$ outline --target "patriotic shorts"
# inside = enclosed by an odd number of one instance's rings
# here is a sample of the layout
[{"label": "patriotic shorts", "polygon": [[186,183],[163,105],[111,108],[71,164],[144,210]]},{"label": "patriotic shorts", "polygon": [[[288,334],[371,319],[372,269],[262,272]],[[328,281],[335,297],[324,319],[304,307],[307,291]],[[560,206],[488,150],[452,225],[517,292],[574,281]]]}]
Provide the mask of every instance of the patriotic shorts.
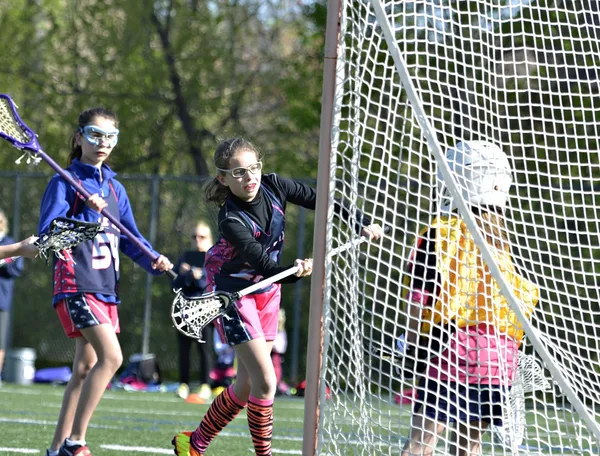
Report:
[{"label": "patriotic shorts", "polygon": [[92,294],[84,293],[67,297],[59,301],[55,307],[60,320],[67,337],[71,338],[82,337],[81,329],[88,328],[102,324],[111,324],[116,334],[120,332],[117,304],[109,303],[100,300]]}]

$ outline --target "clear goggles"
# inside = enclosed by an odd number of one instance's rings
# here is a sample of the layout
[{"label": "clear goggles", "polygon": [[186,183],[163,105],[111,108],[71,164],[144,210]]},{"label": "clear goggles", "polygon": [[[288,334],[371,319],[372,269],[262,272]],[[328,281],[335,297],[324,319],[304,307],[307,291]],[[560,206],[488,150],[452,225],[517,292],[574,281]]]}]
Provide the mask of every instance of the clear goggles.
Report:
[{"label": "clear goggles", "polygon": [[229,174],[233,177],[238,179],[240,178],[244,178],[249,171],[252,174],[256,174],[261,171],[262,167],[262,162],[259,161],[247,167],[238,167],[231,169],[227,169],[217,168],[218,171]]},{"label": "clear goggles", "polygon": [[116,146],[118,141],[119,129],[109,130],[105,130],[97,126],[92,125],[88,125],[80,129],[81,133],[90,144],[97,146],[101,145],[102,141],[105,141],[111,148]]}]

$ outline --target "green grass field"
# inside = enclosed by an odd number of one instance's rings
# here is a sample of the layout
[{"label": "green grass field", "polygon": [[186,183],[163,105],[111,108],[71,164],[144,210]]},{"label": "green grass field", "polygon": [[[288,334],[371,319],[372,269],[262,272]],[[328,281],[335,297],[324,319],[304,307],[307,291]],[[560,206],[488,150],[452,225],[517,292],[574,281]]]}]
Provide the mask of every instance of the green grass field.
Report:
[{"label": "green grass field", "polygon": [[[87,436],[88,445],[95,456],[136,455],[150,455],[173,454],[171,439],[178,431],[195,429],[207,409],[206,405],[187,404],[172,393],[151,393],[116,391],[107,391],[93,417]],[[0,389],[0,455],[44,454],[51,441],[64,390],[62,386],[56,387],[45,385],[21,386],[4,383]],[[275,425],[273,443],[274,454],[301,454],[303,425],[303,400],[299,398],[277,398],[275,402]],[[245,456],[254,452],[244,411],[214,441],[210,449],[210,455]]]},{"label": "green grass field", "polygon": [[[128,392],[120,390],[106,392],[94,415],[86,438],[94,456],[174,454],[170,441],[178,431],[195,429],[209,406],[188,404],[173,393],[156,393]],[[45,385],[21,386],[4,383],[0,389],[0,456],[31,454],[43,455],[51,441],[65,387]],[[411,406],[400,407],[385,401],[372,402],[370,409],[360,409],[352,398],[337,397],[331,405],[339,406],[345,417],[335,419],[336,439],[324,443],[321,453],[326,455],[330,449],[335,454],[365,454],[363,440],[367,434],[378,437],[373,441],[377,454],[398,455],[409,431]],[[581,435],[582,430],[566,429],[571,437],[566,439],[553,425],[556,415],[573,412],[566,411],[554,413],[549,410],[529,410],[527,420],[557,431],[549,434],[540,441],[525,441],[518,454],[526,455],[573,454],[598,455],[588,444],[581,445],[574,436]],[[299,398],[277,397],[275,403],[275,424],[273,440],[273,455],[300,455],[302,447],[304,400]],[[211,445],[208,453],[212,456],[239,456],[254,453],[247,425],[246,415],[244,411],[231,424],[226,427]],[[483,439],[483,455],[509,454],[502,447],[492,444],[489,432]],[[447,455],[440,442],[436,455]],[[583,431],[584,436],[589,437],[588,433]]]}]

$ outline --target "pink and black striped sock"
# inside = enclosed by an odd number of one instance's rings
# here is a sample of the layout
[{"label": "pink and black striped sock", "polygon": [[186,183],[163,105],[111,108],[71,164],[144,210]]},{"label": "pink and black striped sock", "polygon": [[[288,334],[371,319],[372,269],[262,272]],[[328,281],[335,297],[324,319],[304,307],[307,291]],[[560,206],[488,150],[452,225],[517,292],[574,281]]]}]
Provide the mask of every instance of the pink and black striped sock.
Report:
[{"label": "pink and black striped sock", "polygon": [[239,400],[233,390],[233,384],[226,389],[214,400],[200,424],[198,428],[192,433],[190,441],[193,447],[202,453],[204,453],[211,442],[222,429],[234,419],[247,404]]},{"label": "pink and black striped sock", "polygon": [[260,399],[250,396],[249,399],[247,413],[249,427],[255,450],[256,456],[272,456],[271,450],[273,429],[273,399]]}]

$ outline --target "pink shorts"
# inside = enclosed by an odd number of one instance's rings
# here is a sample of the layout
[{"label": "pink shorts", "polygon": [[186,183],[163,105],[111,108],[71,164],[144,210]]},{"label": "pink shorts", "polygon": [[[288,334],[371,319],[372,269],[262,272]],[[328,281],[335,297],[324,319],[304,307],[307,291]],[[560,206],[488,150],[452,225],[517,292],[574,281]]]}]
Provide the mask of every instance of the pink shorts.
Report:
[{"label": "pink shorts", "polygon": [[73,295],[58,302],[55,307],[60,320],[66,335],[70,338],[75,338],[83,336],[80,330],[102,324],[111,324],[116,334],[120,332],[120,328],[117,308],[116,304],[102,301],[96,298],[93,294],[83,293],[84,294]]},{"label": "pink shorts", "polygon": [[275,340],[278,327],[278,319],[281,297],[281,284],[275,284],[267,292],[248,295],[243,297],[228,308],[226,315],[215,320],[215,327],[223,341],[231,345],[238,345],[259,338],[263,338],[267,341]]}]

